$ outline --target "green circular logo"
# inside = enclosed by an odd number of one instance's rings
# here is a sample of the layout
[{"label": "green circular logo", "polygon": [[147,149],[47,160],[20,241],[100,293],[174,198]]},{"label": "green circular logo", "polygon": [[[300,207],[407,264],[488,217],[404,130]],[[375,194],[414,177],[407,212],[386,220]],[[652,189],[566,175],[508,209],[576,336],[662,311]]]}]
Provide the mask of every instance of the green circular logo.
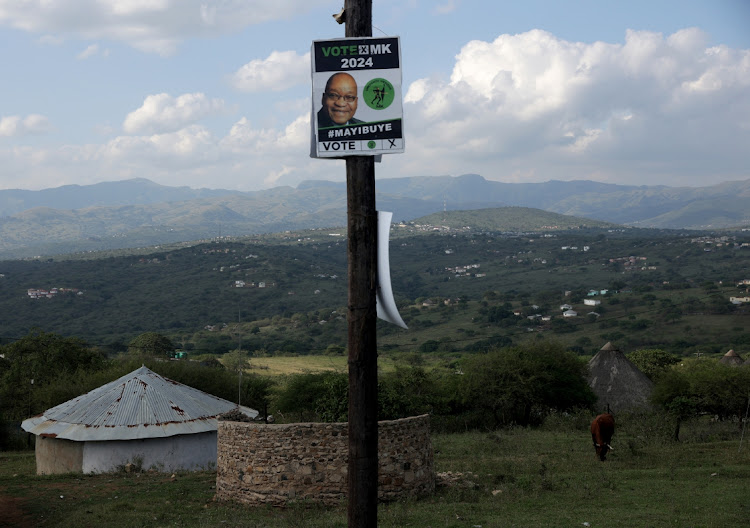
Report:
[{"label": "green circular logo", "polygon": [[395,95],[395,91],[392,84],[388,80],[381,78],[376,78],[369,81],[364,87],[363,94],[367,106],[375,110],[382,110],[388,108],[394,100]]},{"label": "green circular logo", "polygon": [[371,140],[372,141],[369,141],[367,145],[368,147],[368,148],[372,149],[376,148],[377,144],[375,141]]}]

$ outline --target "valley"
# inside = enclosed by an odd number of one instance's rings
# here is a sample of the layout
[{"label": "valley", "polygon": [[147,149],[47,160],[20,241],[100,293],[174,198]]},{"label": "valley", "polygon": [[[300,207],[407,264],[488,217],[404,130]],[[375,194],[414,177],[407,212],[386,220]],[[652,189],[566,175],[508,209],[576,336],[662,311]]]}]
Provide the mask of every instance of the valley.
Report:
[{"label": "valley", "polygon": [[[747,296],[746,280],[750,278],[750,232],[710,233],[562,224],[560,218],[543,219],[533,226],[529,221],[535,211],[520,207],[453,213],[393,225],[390,247],[392,284],[397,304],[409,330],[379,323],[379,347],[386,353],[445,355],[543,338],[555,338],[583,354],[591,354],[609,340],[625,348],[660,347],[680,355],[720,354],[733,347],[750,347],[746,304],[729,301]],[[160,332],[192,356],[223,354],[240,346],[253,356],[343,354],[346,341],[346,230],[331,228],[242,237],[224,237],[182,245],[0,262],[0,335],[6,344],[36,328],[66,336],[77,336],[111,354],[126,353],[130,340],[145,332]],[[51,292],[55,287],[59,293],[32,299],[30,291]],[[577,314],[563,315],[563,305]]]}]

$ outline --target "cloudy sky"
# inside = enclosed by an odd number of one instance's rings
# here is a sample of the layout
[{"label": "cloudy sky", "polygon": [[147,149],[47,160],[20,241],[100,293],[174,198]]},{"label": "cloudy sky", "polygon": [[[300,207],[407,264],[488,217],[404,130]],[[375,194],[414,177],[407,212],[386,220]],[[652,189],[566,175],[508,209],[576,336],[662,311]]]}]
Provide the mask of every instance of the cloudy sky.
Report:
[{"label": "cloudy sky", "polygon": [[[399,35],[402,43],[405,153],[386,156],[376,168],[376,178],[477,173],[488,179],[513,182],[584,179],[638,185],[700,186],[750,178],[750,0],[373,0],[373,36]],[[0,0],[0,189],[36,189],[143,177],[164,185],[252,190],[296,184],[307,179],[345,180],[344,161],[309,158],[311,89],[309,52],[312,40],[344,37],[344,29],[330,17],[344,5],[342,0]]]}]

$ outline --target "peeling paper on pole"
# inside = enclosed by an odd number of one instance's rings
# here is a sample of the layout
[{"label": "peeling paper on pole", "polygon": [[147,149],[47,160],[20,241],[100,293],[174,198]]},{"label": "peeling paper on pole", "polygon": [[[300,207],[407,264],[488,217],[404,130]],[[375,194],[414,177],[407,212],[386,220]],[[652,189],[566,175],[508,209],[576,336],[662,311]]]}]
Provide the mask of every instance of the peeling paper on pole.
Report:
[{"label": "peeling paper on pole", "polygon": [[377,269],[378,281],[378,285],[376,293],[376,299],[377,317],[405,329],[408,329],[397,309],[393,295],[390,277],[389,254],[389,240],[390,226],[393,213],[391,212],[378,211],[378,231],[377,235],[378,253],[378,265]]}]

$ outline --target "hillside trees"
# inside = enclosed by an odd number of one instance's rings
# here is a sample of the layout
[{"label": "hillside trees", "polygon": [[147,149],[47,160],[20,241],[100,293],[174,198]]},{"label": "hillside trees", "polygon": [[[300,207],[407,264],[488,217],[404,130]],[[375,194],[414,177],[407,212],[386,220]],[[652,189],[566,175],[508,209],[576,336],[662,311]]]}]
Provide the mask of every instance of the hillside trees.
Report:
[{"label": "hillside trees", "polygon": [[466,403],[483,410],[492,418],[494,427],[510,424],[528,425],[540,422],[551,409],[568,410],[579,407],[588,407],[594,403],[595,397],[585,381],[585,364],[579,361],[577,356],[557,343],[541,342],[533,344],[495,350],[469,358],[464,364],[465,379],[463,396]]},{"label": "hillside trees", "polygon": [[129,344],[130,354],[138,356],[166,357],[175,350],[175,346],[170,339],[156,332],[145,332],[133,339]]},{"label": "hillside trees", "polygon": [[[378,378],[378,419],[383,420],[396,419],[428,413],[432,413],[434,421],[445,422],[446,418],[462,411],[463,407],[459,397],[460,376],[453,373],[448,374],[440,369],[426,370],[419,366],[400,366],[394,371],[380,374]],[[285,421],[320,421],[329,422],[346,421],[348,416],[348,375],[342,372],[292,374],[277,392],[273,405],[274,412],[279,412]]]},{"label": "hillside trees", "polygon": [[670,412],[675,422],[675,438],[679,439],[679,430],[681,422],[690,417],[703,414],[715,416],[721,419],[735,419],[742,425],[742,419],[746,412],[750,395],[750,369],[742,367],[731,367],[710,359],[699,359],[674,366],[660,377],[655,385],[651,398],[654,403]]},{"label": "hillside trees", "polygon": [[68,338],[35,329],[26,336],[13,343],[0,347],[0,353],[5,355],[4,369],[0,374],[0,400],[2,404],[0,411],[8,420],[20,420],[44,410],[45,402],[39,400],[40,391],[53,380],[60,377],[71,378],[78,372],[98,370],[105,364],[105,358],[99,351],[88,346],[78,338]]},{"label": "hillside trees", "polygon": [[348,379],[347,374],[338,372],[326,372],[324,373],[308,373],[291,375],[277,395],[275,402],[275,412],[279,412],[287,421],[313,421],[318,420],[334,422],[339,421],[346,421],[348,409]]},{"label": "hillside trees", "polygon": [[641,349],[627,354],[627,358],[652,380],[667,372],[672,365],[680,362],[680,357],[660,349]]}]

